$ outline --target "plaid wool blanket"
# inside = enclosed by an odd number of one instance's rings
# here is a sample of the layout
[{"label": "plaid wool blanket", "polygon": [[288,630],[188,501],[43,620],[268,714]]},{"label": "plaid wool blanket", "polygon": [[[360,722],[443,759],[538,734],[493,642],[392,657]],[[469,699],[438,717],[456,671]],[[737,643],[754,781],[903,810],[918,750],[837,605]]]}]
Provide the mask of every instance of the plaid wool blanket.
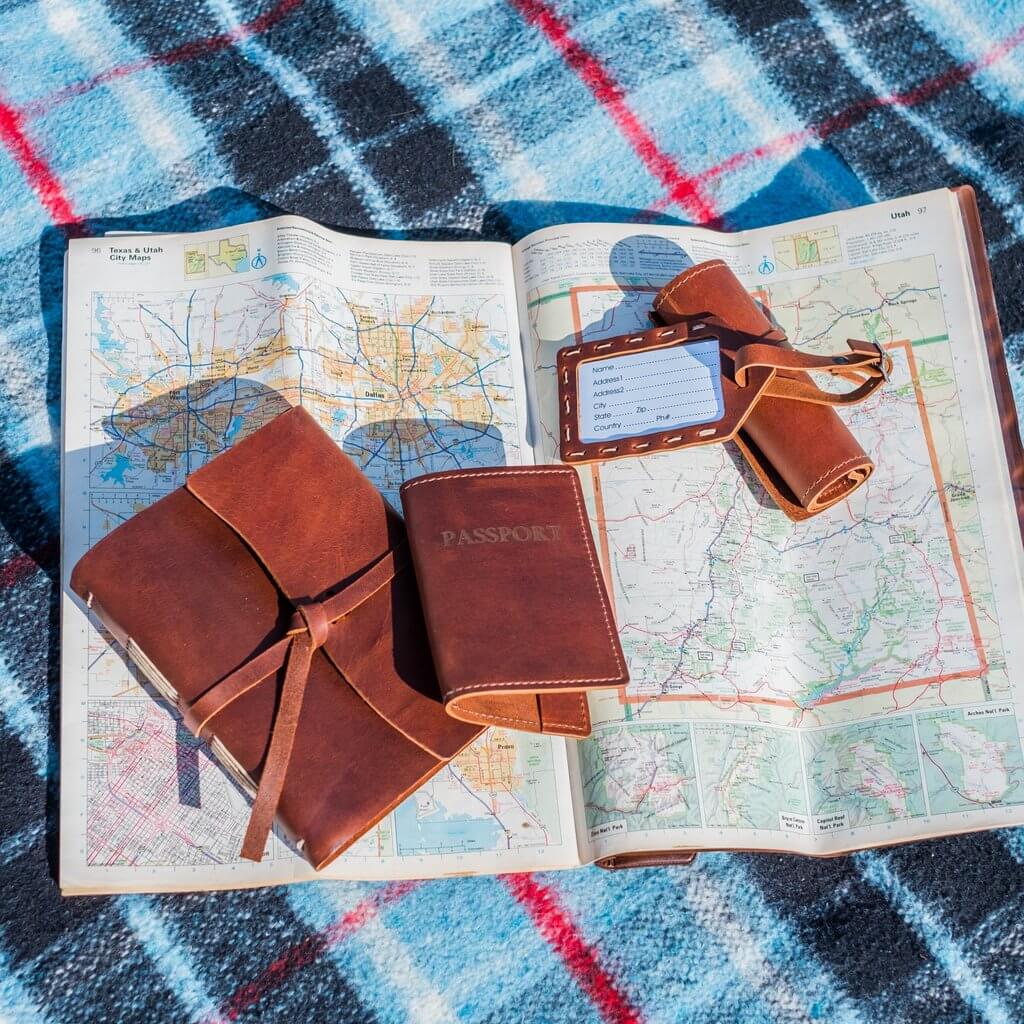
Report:
[{"label": "plaid wool blanket", "polygon": [[649,216],[739,229],[965,181],[978,190],[1014,379],[1024,333],[1024,3],[980,0],[768,0],[202,0],[0,0],[0,1010],[3,1020],[65,1024],[90,1021],[471,1022],[1009,1022],[1024,1019],[1024,832],[987,833],[819,862],[778,856],[703,855],[692,868],[614,874],[588,869],[558,874],[375,885],[328,883],[240,893],[61,899],[55,880],[58,801],[58,475],[62,257],[67,236],[117,229],[184,230],[228,225],[283,209],[343,227],[446,237],[515,237],[547,223]]}]

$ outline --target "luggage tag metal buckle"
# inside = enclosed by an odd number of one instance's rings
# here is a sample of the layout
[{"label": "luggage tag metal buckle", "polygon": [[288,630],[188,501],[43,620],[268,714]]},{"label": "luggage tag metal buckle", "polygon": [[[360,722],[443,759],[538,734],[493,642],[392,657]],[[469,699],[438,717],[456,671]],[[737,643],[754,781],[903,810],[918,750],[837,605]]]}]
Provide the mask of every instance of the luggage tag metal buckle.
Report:
[{"label": "luggage tag metal buckle", "polygon": [[888,366],[890,359],[888,353],[880,343],[876,340],[872,340],[871,343],[878,353],[879,357],[879,361],[878,368],[885,383],[891,383],[891,375]]}]

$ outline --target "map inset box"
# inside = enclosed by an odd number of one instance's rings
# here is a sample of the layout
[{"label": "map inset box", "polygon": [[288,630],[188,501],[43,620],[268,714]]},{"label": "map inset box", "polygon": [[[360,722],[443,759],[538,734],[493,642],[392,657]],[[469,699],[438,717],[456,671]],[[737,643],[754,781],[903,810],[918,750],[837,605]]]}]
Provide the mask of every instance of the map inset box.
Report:
[{"label": "map inset box", "polygon": [[795,270],[826,265],[840,261],[842,257],[842,248],[837,228],[834,224],[815,229],[773,238],[772,245],[777,268],[783,270]]},{"label": "map inset box", "polygon": [[247,235],[221,238],[203,243],[186,244],[184,251],[184,261],[185,279],[194,280],[211,278],[246,272],[251,269],[249,239]]},{"label": "map inset box", "polygon": [[923,714],[917,718],[930,809],[935,815],[1024,802],[1024,765],[1017,723],[1011,705],[986,708],[952,709]]}]

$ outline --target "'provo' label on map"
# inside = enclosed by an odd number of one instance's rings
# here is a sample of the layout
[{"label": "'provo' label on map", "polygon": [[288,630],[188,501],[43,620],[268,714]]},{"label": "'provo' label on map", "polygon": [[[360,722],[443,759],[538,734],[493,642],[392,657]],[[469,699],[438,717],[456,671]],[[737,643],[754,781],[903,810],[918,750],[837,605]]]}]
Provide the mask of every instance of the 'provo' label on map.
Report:
[{"label": "'provo' label on map", "polygon": [[1005,704],[994,704],[986,706],[965,709],[963,713],[965,719],[975,719],[1014,715],[1014,709],[1011,705]]},{"label": "'provo' label on map", "polygon": [[847,814],[846,810],[825,815],[819,815],[814,818],[814,828],[816,832],[821,833],[833,832],[845,830],[849,827]]},{"label": "'provo' label on map", "polygon": [[627,832],[627,827],[625,821],[619,820],[605,823],[592,827],[589,831],[589,836],[591,840],[599,838],[604,838],[613,835]]},{"label": "'provo' label on map", "polygon": [[787,812],[780,812],[779,816],[780,830],[787,833],[806,835],[810,834],[810,824],[806,816]]}]

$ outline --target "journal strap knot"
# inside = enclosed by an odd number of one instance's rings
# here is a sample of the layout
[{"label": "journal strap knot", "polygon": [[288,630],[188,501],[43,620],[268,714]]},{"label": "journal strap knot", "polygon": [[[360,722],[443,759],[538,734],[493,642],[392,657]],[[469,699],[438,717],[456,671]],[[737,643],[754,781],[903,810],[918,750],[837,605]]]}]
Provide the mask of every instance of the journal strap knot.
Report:
[{"label": "journal strap knot", "polygon": [[388,552],[354,580],[325,600],[298,602],[285,636],[212,685],[184,709],[184,722],[193,734],[205,740],[212,720],[238,698],[286,667],[285,678],[272,728],[272,732],[241,852],[243,858],[257,861],[261,859],[283,789],[314,653],[329,640],[332,625],[356,609],[388,583],[408,565],[410,556],[406,542]]}]

